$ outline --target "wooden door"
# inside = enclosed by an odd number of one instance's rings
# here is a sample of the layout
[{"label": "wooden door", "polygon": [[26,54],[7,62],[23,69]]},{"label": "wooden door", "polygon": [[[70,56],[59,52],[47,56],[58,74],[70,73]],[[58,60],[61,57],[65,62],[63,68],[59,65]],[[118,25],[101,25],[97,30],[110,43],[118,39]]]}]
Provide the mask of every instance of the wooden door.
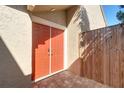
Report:
[{"label": "wooden door", "polygon": [[49,74],[50,74],[63,69],[63,65],[64,59],[63,55],[64,53],[64,39],[63,41],[64,37],[63,30],[58,29],[48,26],[36,23],[32,23],[32,52],[32,80],[35,80],[41,77],[46,76]]},{"label": "wooden door", "polygon": [[49,61],[50,63],[50,58],[48,52],[49,47],[50,49],[50,27],[45,25],[34,23],[33,22],[32,33],[32,59],[33,63],[32,70],[32,79],[34,80],[41,77],[45,76],[49,74],[50,67],[49,63],[50,65]]},{"label": "wooden door", "polygon": [[51,27],[51,73],[58,71],[63,69],[63,65],[64,59],[63,55],[64,53],[64,39],[63,41],[64,37],[64,33],[63,32],[65,31]]}]

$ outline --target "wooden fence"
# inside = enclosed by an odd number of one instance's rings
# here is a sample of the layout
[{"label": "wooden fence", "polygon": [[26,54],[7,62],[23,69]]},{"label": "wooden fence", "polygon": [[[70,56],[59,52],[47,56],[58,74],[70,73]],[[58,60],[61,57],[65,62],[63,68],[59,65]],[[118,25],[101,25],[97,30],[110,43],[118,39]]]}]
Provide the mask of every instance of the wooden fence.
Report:
[{"label": "wooden fence", "polygon": [[95,80],[104,84],[114,87],[124,87],[124,25],[120,24],[122,25],[119,25],[108,27],[103,28],[90,31],[84,32],[83,31],[80,35],[80,57],[82,58],[83,66],[82,72],[84,77]]}]

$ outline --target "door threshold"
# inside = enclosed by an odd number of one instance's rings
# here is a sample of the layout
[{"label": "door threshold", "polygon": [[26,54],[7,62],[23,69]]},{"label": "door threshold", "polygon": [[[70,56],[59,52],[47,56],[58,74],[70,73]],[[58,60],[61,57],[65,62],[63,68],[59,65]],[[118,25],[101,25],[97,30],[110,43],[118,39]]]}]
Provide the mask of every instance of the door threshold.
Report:
[{"label": "door threshold", "polygon": [[47,78],[51,76],[61,72],[66,70],[68,69],[63,69],[58,71],[45,76],[44,76],[32,81],[32,83],[35,83],[39,81]]}]

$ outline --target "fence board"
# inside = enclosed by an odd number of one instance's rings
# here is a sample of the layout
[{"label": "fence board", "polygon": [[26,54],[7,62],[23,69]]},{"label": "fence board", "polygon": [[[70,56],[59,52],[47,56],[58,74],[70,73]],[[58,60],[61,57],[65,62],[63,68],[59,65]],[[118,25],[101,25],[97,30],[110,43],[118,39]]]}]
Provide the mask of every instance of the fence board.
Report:
[{"label": "fence board", "polygon": [[83,42],[82,46],[80,46],[80,54],[83,61],[83,70],[82,72],[84,77],[86,77],[95,80],[104,84],[109,85],[113,87],[124,87],[124,27],[121,23],[121,25],[118,25],[110,27],[103,28],[86,32],[81,33],[80,35],[82,35],[81,38],[81,39]]}]

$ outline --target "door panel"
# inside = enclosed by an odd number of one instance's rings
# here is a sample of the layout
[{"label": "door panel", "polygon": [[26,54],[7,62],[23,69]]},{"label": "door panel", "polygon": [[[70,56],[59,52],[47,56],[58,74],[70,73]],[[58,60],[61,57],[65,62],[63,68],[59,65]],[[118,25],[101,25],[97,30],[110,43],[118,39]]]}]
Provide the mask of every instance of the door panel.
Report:
[{"label": "door panel", "polygon": [[33,40],[32,45],[33,43],[32,48],[32,54],[33,52],[32,57],[33,65],[32,69],[33,67],[32,75],[32,79],[34,80],[40,77],[45,76],[49,74],[50,67],[49,66],[50,58],[48,54],[48,49],[50,45],[50,27],[48,26],[35,23],[33,23],[32,34],[32,42]]},{"label": "door panel", "polygon": [[[36,23],[32,23],[32,52],[32,80],[36,80],[37,79],[44,76],[48,76],[47,75],[52,73],[63,69],[63,64],[64,60],[63,56],[64,52],[63,53],[64,49],[64,39],[63,41],[64,37],[63,30],[58,29],[51,27],[51,31],[50,28],[49,26],[48,26]],[[51,45],[51,50],[50,49],[50,43]],[[52,53],[53,54],[50,54],[50,50]],[[50,37],[51,39],[51,44],[50,42]],[[50,34],[51,32],[51,36]]]},{"label": "door panel", "polygon": [[65,31],[51,27],[51,53],[52,51],[51,58],[51,71],[52,73],[58,71],[58,70],[62,70],[63,68],[63,62],[64,56],[63,58],[64,51],[63,53],[64,47],[63,48],[64,44],[64,39],[63,41],[64,36],[63,32]]}]

